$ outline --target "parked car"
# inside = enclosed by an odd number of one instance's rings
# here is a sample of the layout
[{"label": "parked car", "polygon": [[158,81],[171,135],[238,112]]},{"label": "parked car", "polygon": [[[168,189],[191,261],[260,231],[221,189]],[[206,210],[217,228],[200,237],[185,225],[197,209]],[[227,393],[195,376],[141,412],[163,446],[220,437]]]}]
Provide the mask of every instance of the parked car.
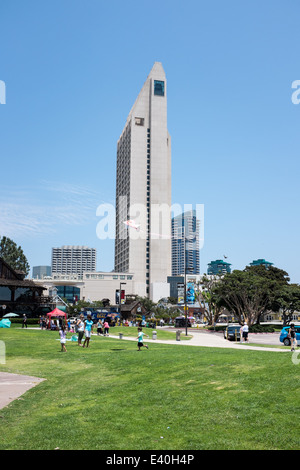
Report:
[{"label": "parked car", "polygon": [[69,320],[67,321],[71,321],[70,322],[72,328],[75,324],[76,326],[76,323],[79,318],[80,317],[71,317],[67,319]]},{"label": "parked car", "polygon": [[[175,327],[185,327],[186,325],[186,320],[185,316],[181,316],[176,318],[175,319]],[[191,323],[188,317],[187,320],[187,326],[190,327],[191,327]]]},{"label": "parked car", "polygon": [[[291,326],[287,326],[282,328],[279,339],[285,346],[290,346],[291,342],[290,338],[288,338],[288,334],[290,327]],[[300,327],[299,325],[295,325],[296,336],[297,344],[300,345]]]},{"label": "parked car", "polygon": [[240,341],[240,331],[241,325],[228,325],[228,326],[224,331],[224,338],[229,340],[232,341]]}]

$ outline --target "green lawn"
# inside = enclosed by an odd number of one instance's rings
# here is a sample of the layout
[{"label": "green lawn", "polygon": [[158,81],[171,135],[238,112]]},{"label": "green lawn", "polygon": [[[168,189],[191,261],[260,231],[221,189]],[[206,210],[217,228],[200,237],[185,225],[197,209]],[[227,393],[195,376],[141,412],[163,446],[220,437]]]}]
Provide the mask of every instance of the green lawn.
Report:
[{"label": "green lawn", "polygon": [[[149,328],[143,328],[143,332],[147,334],[152,339],[153,330],[157,332],[157,339],[164,340],[176,340],[176,329],[165,330],[159,328],[155,329]],[[113,336],[119,336],[119,332],[123,334],[123,336],[135,338],[137,337],[137,327],[125,327],[110,327],[109,334]],[[192,333],[188,332],[188,336],[185,335],[185,330],[181,328],[181,340],[190,340],[192,337]],[[10,328],[18,329],[22,329],[21,325],[17,323],[12,323]],[[39,330],[40,326],[37,324],[27,326],[31,329],[34,328]],[[96,333],[97,331],[96,325],[94,325],[93,333]]]},{"label": "green lawn", "polygon": [[[169,330],[159,329],[143,328],[143,332],[150,336],[148,337],[152,338],[153,331],[156,331],[157,339],[164,340],[176,340],[176,330],[174,329]],[[113,336],[118,336],[120,332],[123,333],[124,336],[136,338],[137,336],[137,327],[112,327],[108,333]],[[181,340],[190,340],[192,337],[192,333],[188,332],[188,336],[185,335],[185,330],[181,329],[181,337],[180,335]],[[94,331],[96,334],[96,327]],[[145,338],[146,343],[147,338]]]},{"label": "green lawn", "polygon": [[61,353],[57,332],[13,329],[0,329],[0,339],[6,343],[6,365],[0,365],[0,371],[37,376],[47,379],[0,411],[0,449],[85,449],[122,450],[275,449],[299,449],[299,366],[292,364],[290,353],[197,347],[180,345],[149,343],[149,350],[137,351],[136,342],[93,336],[89,349],[82,349],[75,343],[67,342],[67,353]]}]

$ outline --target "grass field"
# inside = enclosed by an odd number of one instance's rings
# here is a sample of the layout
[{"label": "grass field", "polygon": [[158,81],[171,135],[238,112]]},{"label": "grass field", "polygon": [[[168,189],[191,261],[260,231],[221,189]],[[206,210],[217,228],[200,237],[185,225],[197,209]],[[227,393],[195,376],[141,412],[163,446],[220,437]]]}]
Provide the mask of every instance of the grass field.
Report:
[{"label": "grass field", "polygon": [[67,342],[67,353],[61,353],[57,332],[12,328],[0,330],[0,340],[4,341],[6,349],[6,364],[0,365],[0,371],[36,376],[47,379],[0,411],[0,449],[41,450],[56,449],[148,450],[279,449],[299,449],[299,366],[293,364],[289,353],[211,348],[150,343],[150,349],[137,352],[136,342],[103,337],[92,336],[90,348],[82,349],[75,343]]}]

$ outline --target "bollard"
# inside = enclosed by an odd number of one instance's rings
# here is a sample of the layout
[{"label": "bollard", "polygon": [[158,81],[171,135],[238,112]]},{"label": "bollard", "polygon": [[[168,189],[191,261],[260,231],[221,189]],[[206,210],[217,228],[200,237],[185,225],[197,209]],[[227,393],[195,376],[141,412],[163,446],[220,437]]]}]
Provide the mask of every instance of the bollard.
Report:
[{"label": "bollard", "polygon": [[157,339],[157,333],[158,332],[154,331],[152,333],[152,339],[155,340]]},{"label": "bollard", "polygon": [[176,331],[176,341],[180,341],[180,339],[181,331],[177,330],[179,331]]},{"label": "bollard", "polygon": [[123,339],[123,333],[119,333],[119,339]]}]

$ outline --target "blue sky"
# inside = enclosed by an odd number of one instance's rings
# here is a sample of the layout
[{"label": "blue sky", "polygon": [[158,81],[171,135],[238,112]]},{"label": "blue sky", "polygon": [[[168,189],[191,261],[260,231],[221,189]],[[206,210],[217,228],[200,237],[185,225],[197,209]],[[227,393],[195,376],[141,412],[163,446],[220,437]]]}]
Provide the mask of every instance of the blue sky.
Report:
[{"label": "blue sky", "polygon": [[1,168],[0,203],[0,235],[9,236],[22,246],[31,266],[51,263],[51,247],[67,244],[88,245],[98,249],[97,270],[111,271],[114,266],[114,240],[98,240],[96,233],[98,205],[115,201],[116,144],[129,112],[155,61],[162,62],[168,81],[168,127],[172,140],[172,204],[205,204],[205,238],[201,256],[201,272],[206,271],[208,262],[226,256],[234,269],[242,269],[254,259],[265,258],[289,273],[293,282],[300,282],[299,263],[299,150],[300,106],[292,103],[292,82],[300,79],[300,65],[298,55],[300,6],[296,0],[229,1],[173,0],[149,1],[91,0],[0,0],[0,79],[6,84],[6,105],[0,105],[0,146]]}]

